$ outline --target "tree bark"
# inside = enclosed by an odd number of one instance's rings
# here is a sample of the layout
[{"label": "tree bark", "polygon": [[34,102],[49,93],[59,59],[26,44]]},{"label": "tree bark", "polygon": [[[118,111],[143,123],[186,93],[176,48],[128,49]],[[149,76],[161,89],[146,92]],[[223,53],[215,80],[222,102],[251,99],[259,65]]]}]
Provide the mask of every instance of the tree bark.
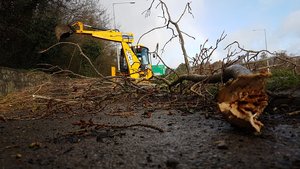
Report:
[{"label": "tree bark", "polygon": [[211,83],[226,82],[231,79],[235,79],[240,75],[248,75],[253,73],[248,69],[243,66],[237,64],[235,65],[230,66],[226,68],[225,68],[223,73],[218,73],[211,76],[194,74],[187,74],[179,76],[179,78],[171,83],[170,82],[169,87],[173,87],[175,85],[184,81],[185,80],[194,82],[198,82],[202,81],[207,83]]}]

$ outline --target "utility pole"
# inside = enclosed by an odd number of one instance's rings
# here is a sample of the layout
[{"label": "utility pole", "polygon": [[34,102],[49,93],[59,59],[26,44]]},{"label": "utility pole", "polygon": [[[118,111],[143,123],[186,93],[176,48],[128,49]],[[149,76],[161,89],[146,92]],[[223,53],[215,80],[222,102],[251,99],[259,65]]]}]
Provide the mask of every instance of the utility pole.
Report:
[{"label": "utility pole", "polygon": [[255,29],[252,31],[264,31],[264,37],[265,45],[266,55],[267,59],[266,57],[267,61],[267,69],[269,73],[270,71],[270,70],[269,66],[270,68],[268,56],[267,50],[268,52],[267,40],[267,36],[266,29]]}]

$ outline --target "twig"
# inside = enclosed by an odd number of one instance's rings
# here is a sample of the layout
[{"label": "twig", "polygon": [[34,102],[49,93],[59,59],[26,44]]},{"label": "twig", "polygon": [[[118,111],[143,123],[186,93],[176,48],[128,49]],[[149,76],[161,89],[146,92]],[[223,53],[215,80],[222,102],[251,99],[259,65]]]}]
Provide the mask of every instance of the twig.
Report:
[{"label": "twig", "polygon": [[91,119],[88,121],[81,120],[78,122],[74,122],[73,125],[77,125],[81,127],[82,128],[87,128],[94,127],[95,129],[106,128],[120,129],[124,128],[137,127],[141,127],[150,128],[154,130],[156,130],[160,132],[164,132],[164,130],[158,127],[152,125],[146,124],[139,124],[123,125],[114,125],[104,124],[94,123]]},{"label": "twig", "polygon": [[[192,15],[191,11],[190,2],[189,2],[186,4],[184,9],[180,16],[176,21],[172,20],[171,15],[167,6],[165,2],[161,0],[158,0],[159,4],[155,7],[160,7],[162,12],[162,17],[165,21],[165,25],[155,28],[154,28],[142,35],[143,36],[153,31],[158,29],[165,28],[166,26],[167,29],[172,31],[172,36],[164,45],[163,50],[167,44],[173,39],[178,37],[185,63],[186,69],[188,74],[190,73],[189,58],[185,48],[185,44],[183,36],[183,34],[194,39],[195,38],[191,36],[184,32],[180,29],[178,24],[183,17],[186,12],[188,11],[188,13]],[[153,3],[157,0],[152,0],[150,7],[142,13],[147,17],[151,14],[151,10],[153,7]],[[173,25],[175,28],[176,29],[174,30],[174,28],[170,27],[170,25]],[[177,34],[175,34],[175,31],[176,30]]]},{"label": "twig", "polygon": [[197,91],[196,92],[196,87],[199,86],[200,86],[201,89],[201,84],[204,82],[198,82],[194,84],[193,85],[190,89],[190,90],[196,94],[201,97],[203,97],[205,96],[201,93]]},{"label": "twig", "polygon": [[68,44],[73,45],[77,47],[81,55],[87,60],[94,70],[100,77],[104,78],[104,77],[95,67],[89,58],[89,57],[84,54],[80,46],[79,45],[79,44],[71,42],[59,42],[51,46],[44,50],[40,51],[38,52],[40,53],[42,53],[46,52],[54,47],[55,47],[62,44]]},{"label": "twig", "polygon": [[[77,77],[81,78],[85,78],[86,79],[91,77],[84,76],[73,72],[69,70],[65,70],[59,67],[60,66],[55,66],[50,64],[44,63],[40,63],[42,64],[38,64],[38,66],[45,66],[50,68],[38,68],[34,70],[39,70],[49,72],[47,71],[54,72],[53,74],[68,73]],[[59,70],[56,70],[57,69]]]},{"label": "twig", "polygon": [[38,99],[51,100],[59,102],[63,102],[63,100],[61,99],[56,99],[46,96],[36,95],[32,95],[33,98]]},{"label": "twig", "polygon": [[[46,49],[39,52],[39,53],[43,53],[46,52],[54,47],[59,46],[57,45],[65,44],[74,45],[78,48],[81,55],[87,60],[94,70],[101,78],[116,84],[119,85],[124,88],[125,87],[121,84],[115,81],[111,80],[111,76],[110,78],[107,78],[98,71],[93,64],[87,55],[85,54],[84,53],[81,48],[79,44],[71,42],[59,42],[51,46]],[[69,72],[74,73],[72,72],[67,70],[65,71]]]},{"label": "twig", "polygon": [[300,114],[300,110],[296,111],[294,111],[287,114],[291,116],[293,115],[297,115]]}]

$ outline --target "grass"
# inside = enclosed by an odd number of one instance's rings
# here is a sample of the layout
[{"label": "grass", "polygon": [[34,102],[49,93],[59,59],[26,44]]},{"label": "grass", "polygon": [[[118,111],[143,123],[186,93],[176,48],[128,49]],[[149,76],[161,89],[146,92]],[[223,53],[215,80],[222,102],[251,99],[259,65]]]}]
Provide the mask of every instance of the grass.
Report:
[{"label": "grass", "polygon": [[271,91],[277,91],[292,88],[300,87],[300,75],[295,74],[292,70],[291,70],[282,69],[272,70],[272,74],[271,78],[268,79],[267,84],[267,89]]}]

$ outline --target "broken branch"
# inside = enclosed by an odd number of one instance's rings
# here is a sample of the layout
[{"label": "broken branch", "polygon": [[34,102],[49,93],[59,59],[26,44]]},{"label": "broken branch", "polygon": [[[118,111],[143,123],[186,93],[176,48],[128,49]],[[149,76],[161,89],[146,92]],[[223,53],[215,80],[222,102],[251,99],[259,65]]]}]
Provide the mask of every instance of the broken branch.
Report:
[{"label": "broken branch", "polygon": [[77,122],[74,122],[73,125],[76,125],[81,127],[82,128],[87,128],[94,127],[95,129],[106,128],[120,129],[124,128],[137,127],[141,127],[150,128],[154,130],[156,130],[160,132],[164,132],[164,130],[158,127],[152,125],[144,124],[139,124],[123,125],[110,125],[106,124],[94,123],[91,119],[88,121],[81,120]]}]

